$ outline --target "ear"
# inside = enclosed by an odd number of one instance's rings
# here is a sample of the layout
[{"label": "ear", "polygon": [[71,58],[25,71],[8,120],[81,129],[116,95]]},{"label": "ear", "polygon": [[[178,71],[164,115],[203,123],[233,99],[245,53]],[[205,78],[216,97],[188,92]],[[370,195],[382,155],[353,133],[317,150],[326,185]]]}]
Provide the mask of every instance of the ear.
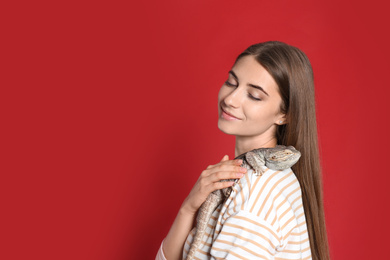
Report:
[{"label": "ear", "polygon": [[277,125],[283,125],[287,123],[287,119],[285,114],[281,114],[277,117],[277,121],[274,123]]}]

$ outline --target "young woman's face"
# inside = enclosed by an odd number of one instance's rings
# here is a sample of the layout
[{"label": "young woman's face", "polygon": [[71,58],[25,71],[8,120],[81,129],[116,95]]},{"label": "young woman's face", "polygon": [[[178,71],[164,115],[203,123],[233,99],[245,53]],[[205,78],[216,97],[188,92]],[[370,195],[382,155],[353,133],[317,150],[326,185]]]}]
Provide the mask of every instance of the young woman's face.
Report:
[{"label": "young woman's face", "polygon": [[280,121],[285,121],[284,116],[280,111],[282,100],[278,91],[278,87],[271,75],[267,72],[265,68],[258,63],[252,55],[245,56],[238,60],[229,73],[228,79],[222,86],[219,92],[218,99],[219,108],[218,106],[219,116],[218,125],[219,129],[225,133],[240,136],[252,137],[263,135],[267,137],[275,136],[277,124],[281,124]]}]

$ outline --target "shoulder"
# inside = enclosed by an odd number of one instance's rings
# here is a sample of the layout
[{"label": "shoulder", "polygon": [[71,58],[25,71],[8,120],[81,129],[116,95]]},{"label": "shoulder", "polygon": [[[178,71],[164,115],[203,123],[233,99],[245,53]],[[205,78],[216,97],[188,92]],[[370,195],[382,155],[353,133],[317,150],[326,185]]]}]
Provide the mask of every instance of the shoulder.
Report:
[{"label": "shoulder", "polygon": [[253,212],[258,205],[261,209],[260,202],[271,198],[276,199],[281,196],[289,200],[301,195],[301,190],[299,182],[291,168],[280,171],[271,169],[264,167],[264,174],[261,176],[254,175],[252,170],[249,170],[247,174],[233,187],[233,196],[240,196],[245,198],[245,208],[251,212]]},{"label": "shoulder", "polygon": [[264,174],[261,176],[254,175],[252,170],[248,170],[248,172],[238,183],[234,185],[232,194],[225,203],[225,205],[231,213],[241,210],[245,210],[263,218],[269,216],[270,212],[265,212],[266,209],[275,208],[284,202],[288,202],[294,208],[298,207],[295,202],[301,198],[301,189],[297,178],[291,168],[280,171],[274,170],[264,167]]},{"label": "shoulder", "polygon": [[239,183],[235,185],[230,200],[230,204],[225,206],[232,208],[230,212],[236,212],[240,210],[244,210],[268,222],[273,226],[280,222],[279,224],[289,229],[290,225],[284,226],[295,215],[301,212],[298,210],[302,208],[301,189],[299,182],[291,168],[280,171],[274,170],[264,167],[265,173],[261,176],[255,176],[250,169],[246,176],[241,179]]},{"label": "shoulder", "polygon": [[[297,197],[301,197],[301,188],[298,180],[291,168],[280,171],[269,169],[267,168],[265,173],[261,177],[259,182],[254,186],[254,190],[259,192],[255,195],[261,196],[260,195],[273,198],[275,200],[282,197],[289,201],[293,200]],[[277,203],[277,201],[274,202]]]},{"label": "shoulder", "polygon": [[[231,195],[223,206],[221,224],[223,225],[226,220],[227,224],[239,226],[244,226],[246,230],[258,230],[259,234],[269,234],[270,246],[277,251],[284,250],[289,240],[295,243],[307,238],[307,231],[301,193],[301,188],[298,180],[291,168],[280,171],[269,169],[264,167],[265,173],[261,176],[255,176],[251,170],[234,187]],[[233,233],[238,231],[236,229]]]}]

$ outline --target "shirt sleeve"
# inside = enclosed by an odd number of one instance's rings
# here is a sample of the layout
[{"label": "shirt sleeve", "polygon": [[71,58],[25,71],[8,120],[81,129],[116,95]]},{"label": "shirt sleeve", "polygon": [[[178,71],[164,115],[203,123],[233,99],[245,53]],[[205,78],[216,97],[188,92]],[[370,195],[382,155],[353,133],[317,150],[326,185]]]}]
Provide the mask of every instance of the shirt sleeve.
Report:
[{"label": "shirt sleeve", "polygon": [[280,244],[280,239],[273,227],[268,222],[248,211],[240,211],[229,217],[222,226],[222,228],[218,231],[210,252],[212,257],[217,258],[228,259],[273,259],[276,253],[276,249]]},{"label": "shirt sleeve", "polygon": [[163,252],[163,242],[162,242],[158,252],[157,253],[155,260],[167,260]]}]

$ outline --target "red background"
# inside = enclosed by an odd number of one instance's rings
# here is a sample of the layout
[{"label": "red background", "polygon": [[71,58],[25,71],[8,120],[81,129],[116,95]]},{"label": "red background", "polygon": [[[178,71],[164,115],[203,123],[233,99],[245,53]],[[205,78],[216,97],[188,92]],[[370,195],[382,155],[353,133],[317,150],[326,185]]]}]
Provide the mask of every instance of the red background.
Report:
[{"label": "red background", "polygon": [[46,1],[13,2],[12,6],[2,3],[1,94],[1,117],[3,134],[1,138],[2,220],[1,235],[5,241],[1,243],[0,259],[153,259],[183,200],[204,168],[219,161],[225,153],[234,156],[234,138],[223,134],[217,127],[217,93],[237,55],[251,44],[269,40],[280,40],[301,48],[311,60],[315,75],[318,122],[323,171],[326,218],[332,259],[384,259],[387,253],[389,231],[389,157],[389,86],[388,81],[389,65],[388,13],[383,1],[277,1],[167,1],[138,2],[118,1]]}]

